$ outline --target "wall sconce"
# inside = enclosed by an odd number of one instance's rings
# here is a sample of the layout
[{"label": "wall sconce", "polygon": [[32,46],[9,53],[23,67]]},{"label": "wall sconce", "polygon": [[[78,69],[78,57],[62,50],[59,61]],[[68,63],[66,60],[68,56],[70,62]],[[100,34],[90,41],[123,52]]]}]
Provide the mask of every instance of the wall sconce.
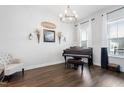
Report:
[{"label": "wall sconce", "polygon": [[40,31],[38,30],[34,31],[36,32],[36,36],[37,36],[38,43],[40,43]]},{"label": "wall sconce", "polygon": [[61,42],[62,36],[62,32],[58,32],[58,33],[59,45]]},{"label": "wall sconce", "polygon": [[66,37],[65,38],[64,36],[63,41],[66,42]]},{"label": "wall sconce", "polygon": [[32,40],[33,36],[30,32],[28,39],[29,37],[29,40]]},{"label": "wall sconce", "polygon": [[30,33],[28,37],[30,41],[31,40],[32,40],[34,36],[35,35],[36,35],[38,42],[39,44],[40,42],[40,31],[36,29],[35,33],[34,31],[35,34],[34,34]]}]

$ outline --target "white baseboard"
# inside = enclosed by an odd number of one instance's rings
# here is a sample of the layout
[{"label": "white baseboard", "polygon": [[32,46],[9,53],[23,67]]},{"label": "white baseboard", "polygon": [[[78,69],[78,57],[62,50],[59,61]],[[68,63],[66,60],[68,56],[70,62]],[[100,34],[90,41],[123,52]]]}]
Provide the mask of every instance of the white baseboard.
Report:
[{"label": "white baseboard", "polygon": [[94,65],[98,66],[102,66],[101,65],[100,63],[94,63]]},{"label": "white baseboard", "polygon": [[47,66],[52,65],[63,63],[65,62],[63,61],[58,61],[56,62],[49,62],[41,64],[33,65],[27,66],[23,68],[26,70],[35,69],[36,68],[43,67]]}]

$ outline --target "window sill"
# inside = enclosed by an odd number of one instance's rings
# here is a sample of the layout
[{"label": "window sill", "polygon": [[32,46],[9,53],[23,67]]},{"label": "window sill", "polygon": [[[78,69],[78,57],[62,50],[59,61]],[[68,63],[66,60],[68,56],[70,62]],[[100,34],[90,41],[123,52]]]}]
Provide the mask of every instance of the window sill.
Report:
[{"label": "window sill", "polygon": [[114,55],[108,55],[109,57],[118,58],[123,58],[124,60],[124,56],[120,56]]}]

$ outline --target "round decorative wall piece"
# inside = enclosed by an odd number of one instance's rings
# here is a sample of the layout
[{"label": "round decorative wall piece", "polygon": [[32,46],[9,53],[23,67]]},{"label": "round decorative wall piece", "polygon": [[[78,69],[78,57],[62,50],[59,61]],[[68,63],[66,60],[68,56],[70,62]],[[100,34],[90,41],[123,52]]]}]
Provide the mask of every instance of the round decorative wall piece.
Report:
[{"label": "round decorative wall piece", "polygon": [[41,26],[45,28],[51,29],[55,29],[56,27],[56,25],[54,23],[46,21],[42,22],[41,21]]}]

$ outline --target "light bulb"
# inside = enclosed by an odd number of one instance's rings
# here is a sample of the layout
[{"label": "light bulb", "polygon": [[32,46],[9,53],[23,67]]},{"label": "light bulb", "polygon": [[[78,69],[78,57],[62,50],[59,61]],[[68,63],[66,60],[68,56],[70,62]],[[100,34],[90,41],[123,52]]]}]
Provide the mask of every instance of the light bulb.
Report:
[{"label": "light bulb", "polygon": [[77,18],[78,16],[76,13],[75,17]]},{"label": "light bulb", "polygon": [[76,11],[73,11],[74,14],[76,14]]},{"label": "light bulb", "polygon": [[72,17],[70,17],[69,20],[72,20]]},{"label": "light bulb", "polygon": [[59,14],[60,19],[62,16],[62,14]]},{"label": "light bulb", "polygon": [[65,14],[67,14],[67,10],[65,10]]}]

